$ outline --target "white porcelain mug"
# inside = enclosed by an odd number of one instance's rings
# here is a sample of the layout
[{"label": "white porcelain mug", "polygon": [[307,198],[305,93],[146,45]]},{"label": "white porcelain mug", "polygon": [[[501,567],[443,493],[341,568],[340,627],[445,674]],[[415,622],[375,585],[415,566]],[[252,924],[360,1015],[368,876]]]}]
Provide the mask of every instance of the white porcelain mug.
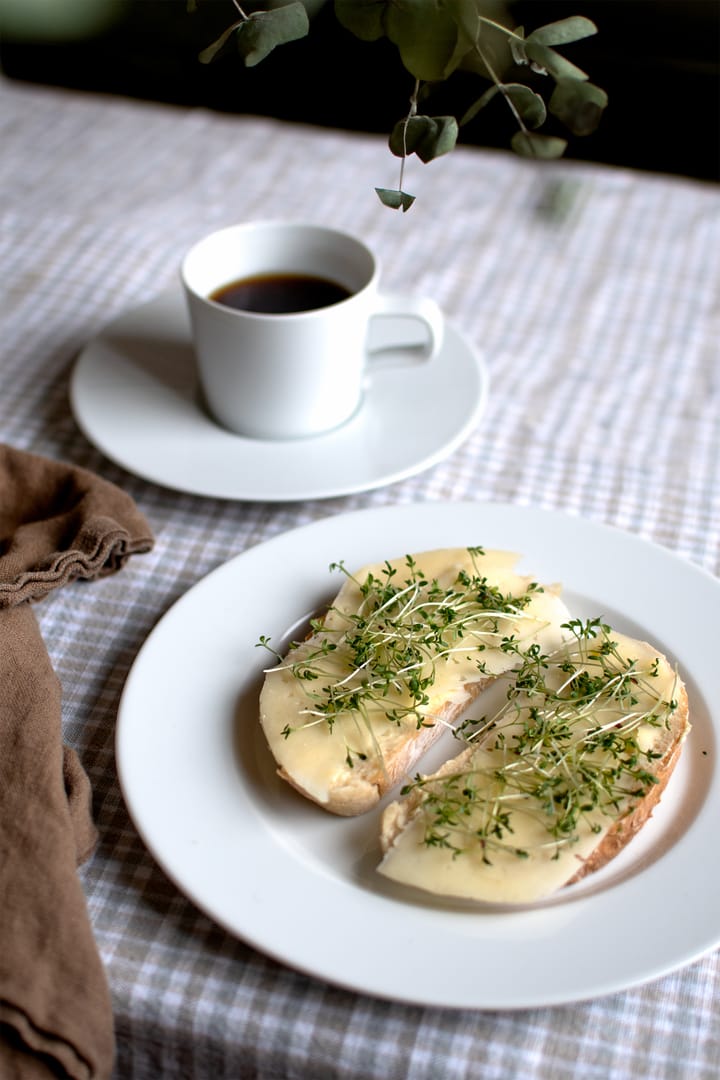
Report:
[{"label": "white porcelain mug", "polygon": [[[314,224],[270,221],[234,225],[210,234],[196,244],[183,259],[181,277],[189,309],[199,379],[209,411],[225,428],[251,438],[290,439],[321,434],[345,424],[360,407],[365,382],[372,377],[374,357],[369,342],[370,328],[378,317],[421,323],[421,343],[411,334],[399,341],[396,329],[392,346],[378,354],[377,363],[417,364],[435,355],[442,345],[443,317],[438,305],[428,298],[379,292],[380,267],[373,253],[356,237]],[[235,281],[289,275],[320,277],[341,286],[345,296],[332,304],[307,310],[270,313],[232,308],[212,296]]]}]

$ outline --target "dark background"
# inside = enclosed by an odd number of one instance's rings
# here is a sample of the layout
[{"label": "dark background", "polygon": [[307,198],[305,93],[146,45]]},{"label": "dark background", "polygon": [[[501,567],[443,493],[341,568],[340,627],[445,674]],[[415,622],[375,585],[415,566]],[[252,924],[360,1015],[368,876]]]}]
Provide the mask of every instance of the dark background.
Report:
[{"label": "dark background", "polygon": [[[255,68],[246,70],[239,55],[232,50],[209,65],[199,64],[197,53],[237,17],[231,0],[197,0],[197,12],[188,13],[187,0],[106,0],[112,17],[92,35],[54,41],[50,32],[19,33],[6,29],[0,42],[0,65],[9,78],[232,112],[263,115],[344,129],[385,133],[405,114],[413,79],[401,67],[395,47],[386,41],[368,44],[357,40],[336,21],[331,0],[317,0],[308,38],[278,48]],[[567,157],[720,181],[720,0],[515,0],[508,5],[517,23],[529,29],[571,14],[583,14],[596,22],[599,34],[566,48],[566,56],[589,73],[590,79],[608,92],[611,101],[598,130],[587,138],[572,138]],[[506,147],[515,128],[506,110],[493,105],[461,132],[461,142]],[[427,111],[461,113],[478,92],[461,74],[429,101]]]}]

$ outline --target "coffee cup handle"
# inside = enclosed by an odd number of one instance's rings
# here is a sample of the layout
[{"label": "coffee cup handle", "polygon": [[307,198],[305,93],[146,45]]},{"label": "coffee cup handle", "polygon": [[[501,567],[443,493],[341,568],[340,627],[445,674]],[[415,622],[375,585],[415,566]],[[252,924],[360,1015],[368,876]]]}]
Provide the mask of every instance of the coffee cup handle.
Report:
[{"label": "coffee cup handle", "polygon": [[371,318],[368,352],[370,371],[376,366],[402,366],[430,360],[437,355],[442,347],[444,335],[444,316],[438,304],[432,299],[425,297],[413,297],[406,294],[385,293],[377,296]]}]

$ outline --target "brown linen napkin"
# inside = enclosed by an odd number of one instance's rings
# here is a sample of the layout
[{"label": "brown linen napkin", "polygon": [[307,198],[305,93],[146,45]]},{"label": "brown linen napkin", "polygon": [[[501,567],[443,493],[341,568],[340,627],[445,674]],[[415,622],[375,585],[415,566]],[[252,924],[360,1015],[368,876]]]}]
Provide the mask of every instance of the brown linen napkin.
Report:
[{"label": "brown linen napkin", "polygon": [[73,580],[89,579],[119,570],[131,554],[149,551],[153,542],[150,529],[130,497],[115,486],[85,470],[0,445],[0,1077],[4,1080],[39,1080],[57,1076],[81,1080],[104,1080],[113,1072],[114,1038],[110,996],[104,971],[95,943],[75,865],[90,855],[97,839],[91,815],[89,782],[75,753],[61,742],[61,687],[53,670],[30,602]]}]

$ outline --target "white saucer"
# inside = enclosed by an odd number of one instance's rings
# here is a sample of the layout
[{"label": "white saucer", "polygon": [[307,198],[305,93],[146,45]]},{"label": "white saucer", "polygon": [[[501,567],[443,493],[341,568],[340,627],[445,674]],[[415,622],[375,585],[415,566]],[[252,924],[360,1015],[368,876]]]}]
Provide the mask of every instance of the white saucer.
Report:
[{"label": "white saucer", "polygon": [[282,442],[248,439],[227,431],[210,418],[201,402],[196,381],[188,318],[180,288],[120,317],[85,347],[75,364],[70,387],[71,405],[76,421],[87,438],[110,459],[143,478],[172,489],[199,495],[237,500],[284,501],[333,497],[379,487],[421,472],[448,456],[465,440],[483,412],[487,394],[487,376],[484,365],[468,342],[451,326],[447,326],[444,345],[437,357],[412,369],[391,367],[375,372],[359,412],[341,428],[320,437]]}]

